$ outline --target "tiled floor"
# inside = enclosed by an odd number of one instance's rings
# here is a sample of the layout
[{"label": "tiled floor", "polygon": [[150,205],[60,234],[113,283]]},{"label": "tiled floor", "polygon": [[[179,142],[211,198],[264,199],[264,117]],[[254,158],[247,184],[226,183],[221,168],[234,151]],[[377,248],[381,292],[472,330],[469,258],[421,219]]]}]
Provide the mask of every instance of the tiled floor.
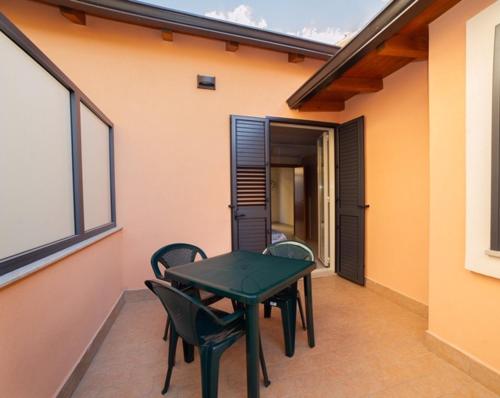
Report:
[{"label": "tiled floor", "polygon": [[[291,358],[284,357],[280,317],[277,310],[271,319],[261,319],[264,349],[272,383],[269,388],[260,387],[262,398],[320,397],[324,398],[389,397],[393,398],[419,397],[492,398],[497,397],[466,375],[428,351],[423,344],[423,334],[426,327],[425,320],[370,291],[336,277],[313,279],[316,337],[317,345],[313,350],[307,346],[306,333],[298,327],[295,356]],[[167,345],[162,339],[165,317],[161,304],[155,300],[127,302],[74,395],[75,398],[108,397],[160,397],[166,368]],[[219,398],[246,397],[245,357],[245,343],[243,338],[225,353],[222,359],[219,383]],[[179,344],[177,363],[173,373],[171,388],[165,397],[183,398],[200,397],[200,372],[198,358],[191,365],[182,362],[182,348]]]}]

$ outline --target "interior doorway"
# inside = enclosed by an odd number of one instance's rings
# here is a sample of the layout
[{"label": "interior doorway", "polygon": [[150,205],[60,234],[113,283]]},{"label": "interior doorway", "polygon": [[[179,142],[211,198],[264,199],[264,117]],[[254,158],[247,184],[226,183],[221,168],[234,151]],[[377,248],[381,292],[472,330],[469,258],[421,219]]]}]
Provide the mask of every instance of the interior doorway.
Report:
[{"label": "interior doorway", "polygon": [[334,196],[333,190],[335,186],[332,180],[334,176],[333,151],[333,129],[322,127],[276,122],[271,122],[269,126],[270,143],[272,243],[287,239],[303,242],[313,249],[319,268],[328,268],[332,263],[334,248],[334,238],[331,229],[330,219],[334,220],[334,209],[330,209],[330,196]]}]

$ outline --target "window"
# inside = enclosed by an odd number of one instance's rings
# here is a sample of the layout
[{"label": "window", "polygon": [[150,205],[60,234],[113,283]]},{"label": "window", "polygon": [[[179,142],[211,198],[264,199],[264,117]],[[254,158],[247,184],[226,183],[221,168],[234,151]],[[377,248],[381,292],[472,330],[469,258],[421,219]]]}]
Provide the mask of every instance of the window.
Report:
[{"label": "window", "polygon": [[492,168],[491,205],[491,234],[490,249],[496,251],[500,251],[500,24],[495,27],[494,48],[493,76],[492,105]]},{"label": "window", "polygon": [[496,2],[468,20],[466,38],[466,204],[465,268],[471,271],[500,279],[500,175],[499,171],[500,161],[500,123],[500,27],[500,2]]},{"label": "window", "polygon": [[114,190],[113,143],[113,125],[103,113],[32,43],[0,13],[0,51],[2,58],[0,65],[0,175],[0,276],[116,226]]}]

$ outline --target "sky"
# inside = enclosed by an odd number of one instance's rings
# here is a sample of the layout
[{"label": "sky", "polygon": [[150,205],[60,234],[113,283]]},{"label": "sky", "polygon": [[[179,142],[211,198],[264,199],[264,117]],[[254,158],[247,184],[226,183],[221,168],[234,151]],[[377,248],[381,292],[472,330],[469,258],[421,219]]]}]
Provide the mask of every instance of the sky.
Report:
[{"label": "sky", "polygon": [[390,2],[390,0],[261,0],[138,0],[140,1],[178,10],[230,21],[273,31],[295,35],[314,40],[334,44],[341,44],[354,35],[368,22]]}]

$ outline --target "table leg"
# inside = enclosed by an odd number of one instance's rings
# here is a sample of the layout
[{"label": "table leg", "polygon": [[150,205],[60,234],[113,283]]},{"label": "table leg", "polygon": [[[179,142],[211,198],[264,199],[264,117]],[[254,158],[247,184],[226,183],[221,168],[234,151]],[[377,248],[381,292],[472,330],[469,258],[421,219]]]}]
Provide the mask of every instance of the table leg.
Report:
[{"label": "table leg", "polygon": [[304,292],[306,303],[306,319],[307,325],[308,343],[311,348],[315,346],[314,325],[313,315],[312,292],[312,287],[311,274],[304,277]]},{"label": "table leg", "polygon": [[283,328],[285,335],[284,337],[285,341],[285,353],[287,357],[293,357],[295,348],[296,326],[297,298],[297,283],[294,283],[291,287],[295,292],[293,299],[288,301],[285,307],[281,309],[282,317]]},{"label": "table leg", "polygon": [[260,394],[259,387],[259,327],[258,304],[248,304],[245,309],[246,315],[246,349],[247,371],[247,396],[250,398],[259,398]]}]

